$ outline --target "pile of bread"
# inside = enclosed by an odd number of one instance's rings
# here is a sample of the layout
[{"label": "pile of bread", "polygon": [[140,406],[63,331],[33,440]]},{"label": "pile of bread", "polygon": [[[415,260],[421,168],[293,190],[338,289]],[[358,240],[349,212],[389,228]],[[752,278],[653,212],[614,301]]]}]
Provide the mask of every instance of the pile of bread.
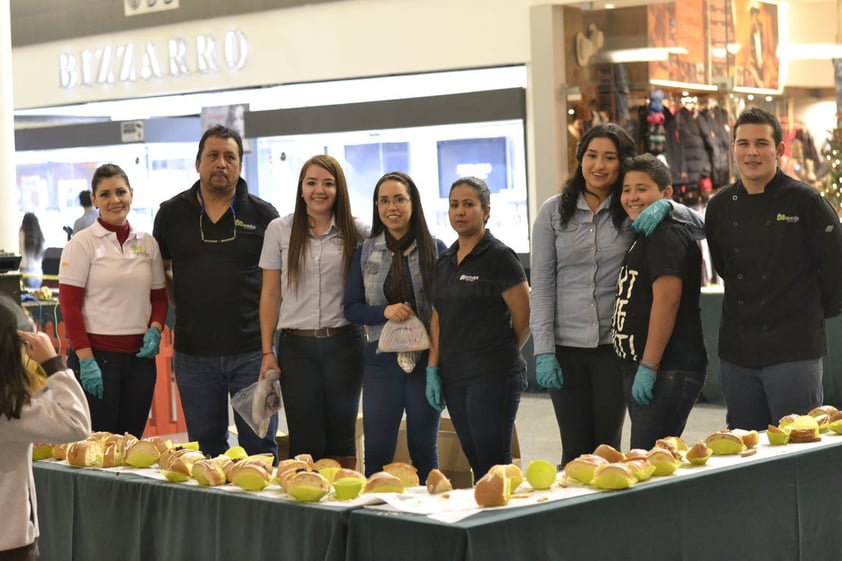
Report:
[{"label": "pile of bread", "polygon": [[767,429],[767,437],[771,445],[781,445],[791,443],[815,442],[821,439],[821,434],[829,430],[837,434],[842,434],[842,411],[831,405],[823,405],[813,409],[806,415],[789,414],[781,418],[777,425],[769,425]]},{"label": "pile of bread", "polygon": [[148,467],[156,463],[164,452],[174,447],[173,442],[157,436],[140,439],[128,433],[122,434],[115,434],[108,432],[94,432],[85,440],[64,444],[34,443],[33,448],[33,460],[53,458],[66,461],[70,465],[76,467],[110,467],[129,466],[139,468]]}]

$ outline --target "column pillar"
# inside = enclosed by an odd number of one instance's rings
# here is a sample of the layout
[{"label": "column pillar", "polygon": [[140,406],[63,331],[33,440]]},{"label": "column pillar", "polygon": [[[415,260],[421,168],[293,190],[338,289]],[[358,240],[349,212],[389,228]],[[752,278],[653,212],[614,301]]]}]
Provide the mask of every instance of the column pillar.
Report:
[{"label": "column pillar", "polygon": [[18,190],[16,184],[14,129],[14,114],[12,54],[10,3],[6,1],[0,1],[0,249],[17,254],[19,249],[18,234],[19,227],[18,210]]}]

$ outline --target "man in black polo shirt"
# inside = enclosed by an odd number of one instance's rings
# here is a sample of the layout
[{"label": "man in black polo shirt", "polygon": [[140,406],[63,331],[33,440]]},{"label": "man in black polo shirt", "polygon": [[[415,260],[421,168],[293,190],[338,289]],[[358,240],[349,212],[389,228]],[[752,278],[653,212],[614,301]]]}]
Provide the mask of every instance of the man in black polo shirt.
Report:
[{"label": "man in black polo shirt", "polygon": [[839,219],[829,203],[812,187],[783,174],[776,165],[784,150],[782,127],[776,117],[758,108],[748,108],[735,121],[732,154],[742,179],[724,188],[710,200],[706,212],[706,229],[713,265],[726,284],[719,335],[722,389],[727,408],[727,421],[730,428],[764,429],[789,413],[804,414],[823,402],[822,358],[826,353],[825,319],[839,314],[842,309],[842,236]]},{"label": "man in black polo shirt", "polygon": [[[175,309],[174,368],[190,440],[198,440],[201,450],[211,456],[227,450],[228,397],[257,381],[262,357],[258,314],[262,275],[258,264],[265,228],[279,214],[272,205],[249,193],[246,181],[241,178],[243,145],[238,133],[221,125],[206,130],[200,141],[195,165],[200,179],[189,189],[162,203],[155,220],[153,233],[159,244],[167,273],[168,293]],[[235,411],[239,442],[249,454],[271,452],[277,456],[276,440],[277,416],[273,416],[267,436],[259,438]]]}]

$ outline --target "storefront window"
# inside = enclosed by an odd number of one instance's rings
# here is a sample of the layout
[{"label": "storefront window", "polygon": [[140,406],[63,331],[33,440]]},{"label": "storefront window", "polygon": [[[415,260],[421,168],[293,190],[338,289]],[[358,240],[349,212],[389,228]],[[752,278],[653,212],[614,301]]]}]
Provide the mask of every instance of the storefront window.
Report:
[{"label": "storefront window", "polygon": [[261,138],[256,143],[259,195],[274,204],[282,215],[293,212],[299,172],[302,164],[314,154],[325,153],[336,157],[343,165],[349,184],[352,213],[369,224],[372,218],[372,192],[377,179],[386,172],[397,170],[405,171],[413,177],[421,193],[425,213],[432,233],[449,244],[456,238],[448,220],[448,194],[451,183],[460,176],[473,175],[486,180],[492,192],[492,210],[488,225],[495,235],[519,253],[529,252],[524,136],[523,121],[515,120],[494,122],[293,136]]}]

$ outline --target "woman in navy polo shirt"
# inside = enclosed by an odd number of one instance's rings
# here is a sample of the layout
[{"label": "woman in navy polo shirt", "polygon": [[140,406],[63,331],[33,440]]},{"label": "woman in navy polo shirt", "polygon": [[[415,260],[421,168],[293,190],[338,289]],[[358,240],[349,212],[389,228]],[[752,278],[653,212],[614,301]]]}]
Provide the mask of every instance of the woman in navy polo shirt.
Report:
[{"label": "woman in navy polo shirt", "polygon": [[529,289],[524,270],[515,252],[497,239],[485,228],[490,212],[490,191],[485,182],[475,177],[462,177],[452,184],[449,197],[449,219],[459,238],[440,258],[435,271],[432,296],[431,347],[426,375],[426,396],[430,405],[439,410],[447,406],[461,445],[477,480],[496,464],[507,464],[512,462],[511,439],[521,394],[526,385],[526,365],[520,352],[529,335]]}]

